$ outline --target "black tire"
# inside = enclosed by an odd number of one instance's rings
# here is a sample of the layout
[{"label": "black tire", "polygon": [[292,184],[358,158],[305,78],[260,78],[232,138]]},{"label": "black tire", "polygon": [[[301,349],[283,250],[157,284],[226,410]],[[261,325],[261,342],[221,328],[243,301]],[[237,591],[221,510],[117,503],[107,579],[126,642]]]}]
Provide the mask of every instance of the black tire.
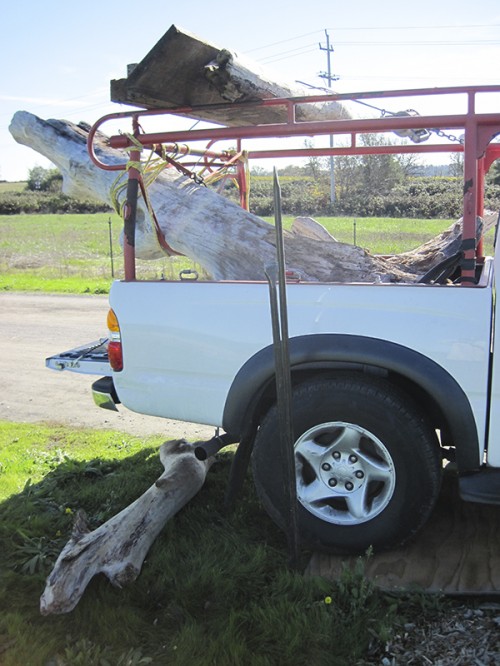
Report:
[{"label": "black tire", "polygon": [[[370,547],[381,550],[401,545],[416,533],[426,521],[436,502],[441,482],[441,457],[436,434],[411,398],[398,390],[386,380],[359,373],[340,373],[332,378],[318,378],[294,387],[292,403],[297,478],[298,522],[302,542],[335,553],[363,553]],[[253,475],[258,494],[270,517],[285,530],[289,514],[283,483],[283,468],[277,408],[273,406],[264,418],[256,436],[252,458]]]}]

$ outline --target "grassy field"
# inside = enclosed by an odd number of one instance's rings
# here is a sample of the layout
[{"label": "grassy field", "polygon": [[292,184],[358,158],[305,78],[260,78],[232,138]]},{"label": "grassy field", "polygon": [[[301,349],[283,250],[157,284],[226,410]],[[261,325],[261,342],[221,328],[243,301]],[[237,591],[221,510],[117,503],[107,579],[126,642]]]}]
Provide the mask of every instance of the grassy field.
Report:
[{"label": "grassy field", "polygon": [[[381,663],[385,642],[407,622],[423,622],[446,607],[442,600],[418,595],[393,597],[380,593],[362,578],[362,571],[346,574],[334,584],[288,569],[286,541],[258,504],[249,478],[232,513],[225,510],[223,498],[232,452],[227,450],[219,455],[198,495],[170,521],[151,548],[137,582],[117,590],[103,576],[93,579],[75,610],[66,615],[42,617],[39,612],[39,599],[46,577],[71,532],[74,512],[85,509],[92,529],[108,519],[146,490],[163,471],[157,455],[160,438],[144,440],[124,434],[0,422],[0,663],[4,666],[133,666],[147,663],[174,666],[346,666],[358,663]],[[310,554],[302,553],[302,569]]]},{"label": "grassy field", "polygon": [[[119,216],[103,213],[91,215],[26,215],[0,216],[0,289],[5,290],[87,293],[107,293],[113,278],[123,278],[122,259],[119,237],[122,224]],[[450,220],[430,220],[363,218],[318,218],[320,222],[341,242],[355,243],[373,253],[390,254],[411,250],[442,231],[450,224]],[[143,278],[157,278],[176,279],[182,269],[195,268],[203,277],[203,269],[184,257],[166,258],[156,261],[138,262],[138,275]],[[293,218],[289,217],[284,220],[285,228],[291,224]]]},{"label": "grassy field", "polygon": [[[119,239],[122,223],[118,216],[103,213],[90,215],[84,214],[54,215],[28,215],[0,216],[0,289],[54,292],[90,293],[107,293],[113,279],[123,277],[123,262]],[[158,278],[175,279],[181,270],[193,266],[192,262],[182,257],[177,257],[148,262],[138,262],[138,276],[145,278]]]},{"label": "grassy field", "polygon": [[5,193],[11,193],[20,192],[25,191],[27,183],[24,181],[12,182],[4,181],[0,181],[0,194]]}]

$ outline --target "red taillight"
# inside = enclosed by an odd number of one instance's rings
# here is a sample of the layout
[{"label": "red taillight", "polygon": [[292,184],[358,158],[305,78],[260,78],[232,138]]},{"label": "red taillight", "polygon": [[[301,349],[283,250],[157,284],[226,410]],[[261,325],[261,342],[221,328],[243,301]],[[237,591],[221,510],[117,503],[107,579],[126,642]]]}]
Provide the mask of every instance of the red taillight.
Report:
[{"label": "red taillight", "polygon": [[112,369],[117,372],[123,370],[123,361],[122,346],[121,342],[117,341],[110,341],[108,344],[108,358]]},{"label": "red taillight", "polygon": [[123,370],[123,358],[120,329],[116,315],[112,309],[110,309],[107,318],[107,322],[110,335],[110,340],[108,344],[108,359],[112,369],[116,372]]}]

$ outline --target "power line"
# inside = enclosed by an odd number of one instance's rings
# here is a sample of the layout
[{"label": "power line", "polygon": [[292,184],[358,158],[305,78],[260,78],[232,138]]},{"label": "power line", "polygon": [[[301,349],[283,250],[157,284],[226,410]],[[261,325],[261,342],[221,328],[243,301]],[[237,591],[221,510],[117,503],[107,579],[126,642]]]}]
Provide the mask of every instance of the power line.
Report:
[{"label": "power line", "polygon": [[331,82],[339,79],[339,77],[331,73],[331,55],[334,50],[330,43],[329,33],[325,29],[326,42],[326,46],[322,46],[321,42],[319,45],[320,50],[326,51],[327,57],[327,72],[323,72],[319,73],[320,78],[326,79],[328,83],[328,87],[331,88]]},{"label": "power line", "polygon": [[315,30],[315,31],[289,38],[275,42],[259,47],[254,48],[246,51],[246,53],[250,53],[267,48],[299,39],[310,36],[319,32],[319,30]]},{"label": "power line", "polygon": [[458,29],[491,28],[500,27],[500,24],[459,24],[457,25],[434,25],[412,26],[371,26],[339,27],[335,27],[335,31],[345,31],[350,30],[354,31],[363,30],[418,30],[423,29],[427,30],[432,29]]},{"label": "power line", "polygon": [[[457,46],[500,45],[500,40],[471,40],[443,41],[445,40],[435,41],[428,40],[422,41],[364,41],[340,41],[336,40],[336,46],[423,46],[427,47],[440,46],[449,46],[453,45]],[[286,56],[295,54],[299,55],[305,52],[304,49],[311,49],[313,45],[309,43],[302,46],[272,54],[259,59],[259,62],[273,62],[277,57],[281,59]]]},{"label": "power line", "polygon": [[[336,41],[336,46],[366,46],[377,47],[396,46],[400,47],[405,46],[422,46],[426,47],[455,46],[459,46],[500,45],[500,40],[471,40],[469,41],[372,41]],[[307,44],[302,46],[272,54],[259,59],[259,63],[268,64],[307,53],[312,52],[316,47],[311,44]]]},{"label": "power line", "polygon": [[[396,26],[367,26],[337,27],[328,30],[337,32],[350,31],[355,31],[355,32],[368,30],[369,31],[378,30],[426,30],[459,29],[492,28],[500,27],[500,24],[468,24],[446,25]],[[323,32],[320,29],[310,32],[274,42],[258,47],[246,51],[246,53],[250,53],[293,41]]]},{"label": "power line", "polygon": [[266,58],[260,59],[259,62],[263,64],[269,64],[290,58],[302,55],[316,50],[316,45],[312,46],[310,46],[292,50],[278,54],[274,56],[269,56]]},{"label": "power line", "polygon": [[500,44],[500,40],[478,40],[452,40],[446,41],[442,40],[436,41],[431,40],[421,41],[367,41],[337,41],[335,44],[345,46],[424,46],[428,47],[437,46],[448,46],[452,45],[459,46],[465,46],[492,45],[496,45]]},{"label": "power line", "polygon": [[[500,40],[477,39],[475,40],[444,40],[386,41],[348,41],[336,40],[336,46],[349,47],[422,47],[429,48],[438,47],[461,46],[465,47],[474,46],[496,46],[500,44]],[[304,45],[291,49],[268,55],[258,59],[261,64],[270,64],[311,52],[316,48],[310,43]],[[295,37],[288,40],[282,40],[285,42],[294,41]],[[269,46],[260,48],[267,48],[273,45]]]},{"label": "power line", "polygon": [[313,47],[316,48],[316,44],[312,43],[308,43],[298,47],[284,51],[281,51],[268,56],[264,56],[259,60],[262,61],[267,60],[267,59],[295,53],[304,49]]}]

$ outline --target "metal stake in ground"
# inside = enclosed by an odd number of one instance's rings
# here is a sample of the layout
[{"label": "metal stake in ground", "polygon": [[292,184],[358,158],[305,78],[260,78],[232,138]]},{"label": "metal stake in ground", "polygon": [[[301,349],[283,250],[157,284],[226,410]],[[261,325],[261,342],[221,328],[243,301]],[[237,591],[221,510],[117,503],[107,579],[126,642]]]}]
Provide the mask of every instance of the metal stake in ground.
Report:
[{"label": "metal stake in ground", "polygon": [[299,540],[297,520],[297,504],[293,425],[292,414],[292,397],[290,364],[288,342],[288,323],[286,293],[286,275],[281,206],[281,192],[277,173],[274,169],[274,199],[277,259],[277,263],[266,267],[265,271],[269,286],[272,327],[275,361],[276,385],[278,416],[280,427],[280,439],[284,473],[283,478],[283,488],[289,510],[289,521],[287,528],[290,562],[293,567],[298,567],[299,547]]}]

